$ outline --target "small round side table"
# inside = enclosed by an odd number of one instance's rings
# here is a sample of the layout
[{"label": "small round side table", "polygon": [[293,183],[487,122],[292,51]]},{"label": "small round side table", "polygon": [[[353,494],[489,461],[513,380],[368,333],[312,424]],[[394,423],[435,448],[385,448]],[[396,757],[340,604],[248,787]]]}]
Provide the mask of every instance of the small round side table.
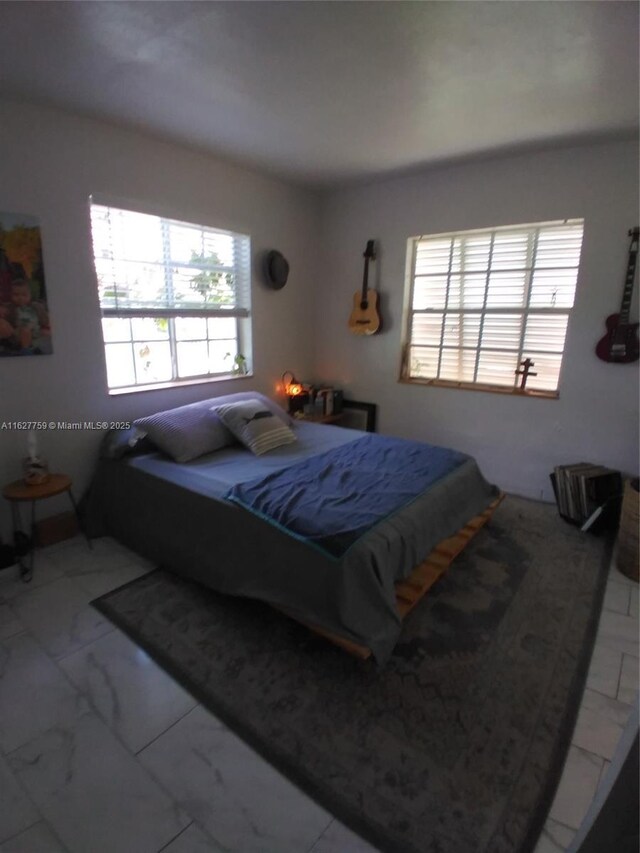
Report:
[{"label": "small round side table", "polygon": [[32,579],[34,562],[35,546],[35,508],[37,502],[66,492],[68,495],[78,522],[79,529],[83,531],[82,525],[77,506],[71,489],[72,483],[71,478],[65,474],[50,474],[46,482],[36,485],[28,485],[21,479],[3,486],[2,495],[11,505],[14,540],[21,527],[20,510],[18,506],[22,503],[31,502],[31,535],[28,567],[22,555],[18,557],[21,578],[24,582],[28,582]]}]

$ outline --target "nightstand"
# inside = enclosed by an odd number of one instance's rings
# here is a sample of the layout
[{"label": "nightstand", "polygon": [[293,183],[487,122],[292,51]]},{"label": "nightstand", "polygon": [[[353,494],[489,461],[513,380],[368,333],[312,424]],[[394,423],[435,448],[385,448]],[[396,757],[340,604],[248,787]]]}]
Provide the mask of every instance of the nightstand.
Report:
[{"label": "nightstand", "polygon": [[[6,485],[2,490],[2,495],[11,505],[14,539],[21,528],[20,510],[19,505],[26,502],[31,502],[31,521],[29,561],[29,565],[27,566],[24,555],[17,557],[21,577],[24,582],[28,582],[32,579],[33,573],[35,546],[35,507],[37,502],[67,492],[78,522],[78,527],[82,532],[82,526],[77,507],[71,488],[72,484],[71,478],[65,474],[50,474],[46,482],[36,485],[28,485],[22,480],[18,480]],[[87,540],[90,547],[92,544]]]}]

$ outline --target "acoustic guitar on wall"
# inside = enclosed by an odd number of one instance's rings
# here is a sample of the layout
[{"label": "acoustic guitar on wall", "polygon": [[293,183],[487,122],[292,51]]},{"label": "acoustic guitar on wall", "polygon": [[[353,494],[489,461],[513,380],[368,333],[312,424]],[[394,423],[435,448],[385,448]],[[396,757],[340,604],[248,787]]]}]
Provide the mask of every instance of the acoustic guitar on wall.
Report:
[{"label": "acoustic guitar on wall", "polygon": [[381,324],[378,308],[378,295],[376,291],[368,287],[368,280],[369,260],[375,260],[375,241],[368,240],[364,254],[364,269],[362,289],[354,294],[353,301],[353,308],[348,321],[349,328],[352,333],[358,335],[372,335],[379,331]]},{"label": "acoustic guitar on wall", "polygon": [[626,275],[620,312],[609,316],[605,321],[607,332],[596,346],[596,354],[602,361],[618,363],[630,363],[638,360],[640,353],[640,345],[637,334],[638,323],[629,323],[629,315],[637,262],[639,233],[640,229],[636,227],[628,232],[631,239]]}]

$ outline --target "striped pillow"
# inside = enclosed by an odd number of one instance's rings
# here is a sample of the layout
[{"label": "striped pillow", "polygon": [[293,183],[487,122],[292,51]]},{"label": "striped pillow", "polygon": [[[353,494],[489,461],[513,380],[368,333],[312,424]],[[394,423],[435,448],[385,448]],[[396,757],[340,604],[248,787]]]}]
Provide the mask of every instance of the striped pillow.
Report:
[{"label": "striped pillow", "polygon": [[211,411],[215,413],[229,430],[238,440],[256,455],[261,455],[278,447],[295,442],[297,436],[263,403],[258,399],[212,407]]},{"label": "striped pillow", "polygon": [[234,440],[229,431],[211,411],[211,401],[203,401],[154,414],[134,421],[134,426],[146,434],[155,445],[173,458],[176,462],[183,463],[232,444]]}]

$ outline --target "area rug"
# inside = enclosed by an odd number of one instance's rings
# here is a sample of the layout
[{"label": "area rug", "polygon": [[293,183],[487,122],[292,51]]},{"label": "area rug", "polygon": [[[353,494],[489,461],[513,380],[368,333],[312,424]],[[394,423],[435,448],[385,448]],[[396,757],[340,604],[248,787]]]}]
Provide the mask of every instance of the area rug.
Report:
[{"label": "area rug", "polygon": [[566,525],[549,505],[510,497],[407,620],[391,661],[384,667],[356,660],[262,603],[219,595],[158,569],[98,599],[94,605],[136,641],[195,696],[264,757],[333,814],[381,850],[398,853],[528,853],[534,849],[558,781],[580,701],[602,601],[610,551],[609,543]]}]

